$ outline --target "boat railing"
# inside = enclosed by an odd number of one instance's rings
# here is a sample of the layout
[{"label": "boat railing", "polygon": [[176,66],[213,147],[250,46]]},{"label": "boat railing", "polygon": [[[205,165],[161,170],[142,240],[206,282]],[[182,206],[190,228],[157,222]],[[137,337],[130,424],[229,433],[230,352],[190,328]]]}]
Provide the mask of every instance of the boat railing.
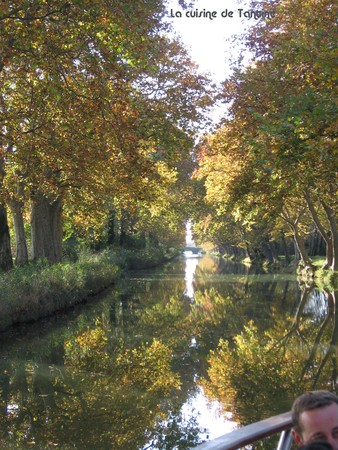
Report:
[{"label": "boat railing", "polygon": [[237,450],[261,440],[265,438],[280,434],[277,450],[288,450],[291,448],[292,440],[291,430],[292,426],[291,412],[287,412],[276,416],[271,417],[235,430],[212,440],[206,442],[194,448],[194,450]]}]

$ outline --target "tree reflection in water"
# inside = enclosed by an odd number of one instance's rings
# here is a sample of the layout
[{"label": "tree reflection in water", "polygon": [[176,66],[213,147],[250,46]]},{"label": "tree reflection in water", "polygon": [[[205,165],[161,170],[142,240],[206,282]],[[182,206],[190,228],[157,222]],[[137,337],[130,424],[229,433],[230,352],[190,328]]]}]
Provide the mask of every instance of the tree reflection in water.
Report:
[{"label": "tree reflection in water", "polygon": [[266,274],[253,274],[243,266],[230,266],[223,261],[205,257],[199,259],[195,274],[188,277],[184,260],[174,261],[158,271],[135,273],[103,298],[64,316],[3,335],[0,356],[0,448],[27,449],[69,448],[130,450],[137,449],[189,449],[209,433],[203,429],[203,411],[198,411],[202,388],[210,401],[216,400],[224,412],[224,421],[231,419],[243,424],[289,409],[294,396],[306,389],[319,388],[336,389],[337,333],[335,292],[314,290],[305,286],[301,290],[293,278]]},{"label": "tree reflection in water", "polygon": [[320,292],[304,285],[294,316],[284,320],[277,319],[273,328],[263,329],[250,322],[245,326],[243,331],[229,340],[221,339],[217,349],[210,352],[209,359],[208,377],[203,378],[201,382],[210,397],[220,399],[224,405],[234,405],[233,411],[235,419],[242,424],[247,424],[281,412],[280,406],[284,404],[286,411],[295,397],[306,390],[322,388],[337,392],[337,306],[335,300],[336,292]]}]

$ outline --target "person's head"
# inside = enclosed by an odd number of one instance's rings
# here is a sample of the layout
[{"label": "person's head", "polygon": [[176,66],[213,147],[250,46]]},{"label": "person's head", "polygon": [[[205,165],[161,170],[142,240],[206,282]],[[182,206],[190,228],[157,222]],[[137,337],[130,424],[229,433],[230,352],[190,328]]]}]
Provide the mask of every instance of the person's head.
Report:
[{"label": "person's head", "polygon": [[298,446],[312,443],[319,440],[328,442],[334,450],[338,450],[338,397],[327,391],[312,391],[299,396],[295,401],[292,408],[293,431],[292,432],[294,440]]}]

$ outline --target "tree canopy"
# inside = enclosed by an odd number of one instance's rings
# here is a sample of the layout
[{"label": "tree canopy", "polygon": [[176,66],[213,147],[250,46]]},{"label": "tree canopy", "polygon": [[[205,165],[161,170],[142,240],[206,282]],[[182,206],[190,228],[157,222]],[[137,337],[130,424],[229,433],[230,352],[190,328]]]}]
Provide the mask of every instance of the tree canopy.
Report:
[{"label": "tree canopy", "polygon": [[[337,120],[335,43],[336,35],[336,6],[332,1],[321,1],[295,2],[287,1],[273,2],[276,13],[274,18],[262,21],[250,31],[245,43],[252,54],[252,61],[248,66],[237,68],[229,79],[224,82],[223,100],[229,104],[228,115],[215,133],[206,137],[199,153],[200,160],[197,177],[204,180],[206,188],[206,201],[214,210],[214,220],[224,220],[224,213],[237,223],[238,227],[247,232],[263,228],[270,241],[277,229],[281,229],[281,220],[285,223],[286,231],[293,235],[304,264],[310,264],[302,241],[309,229],[309,224],[314,222],[327,244],[327,266],[337,270],[337,151],[335,145]],[[260,2],[262,9],[269,5],[265,2]]]},{"label": "tree canopy", "polygon": [[208,79],[200,74],[179,42],[168,36],[164,2],[78,1],[71,2],[38,0],[33,2],[9,2],[1,7],[0,22],[2,27],[0,76],[1,88],[1,189],[4,207],[30,205],[33,249],[33,258],[47,257],[52,262],[60,259],[61,249],[62,210],[72,216],[79,210],[88,216],[100,216],[104,205],[132,208],[133,204],[141,202],[146,208],[175,181],[178,161],[188,158],[192,142],[192,132],[200,125],[203,110],[212,104],[212,87]]}]

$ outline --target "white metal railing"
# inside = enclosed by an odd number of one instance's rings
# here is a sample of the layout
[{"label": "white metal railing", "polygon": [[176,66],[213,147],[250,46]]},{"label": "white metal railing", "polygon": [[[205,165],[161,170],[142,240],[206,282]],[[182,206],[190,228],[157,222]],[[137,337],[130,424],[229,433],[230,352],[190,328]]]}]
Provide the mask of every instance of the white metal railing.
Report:
[{"label": "white metal railing", "polygon": [[278,442],[277,450],[289,450],[292,442],[291,430],[292,426],[291,412],[287,412],[243,427],[228,433],[222,436],[202,444],[194,448],[194,450],[237,450],[242,448],[247,445],[277,434],[280,434],[279,444]]}]

